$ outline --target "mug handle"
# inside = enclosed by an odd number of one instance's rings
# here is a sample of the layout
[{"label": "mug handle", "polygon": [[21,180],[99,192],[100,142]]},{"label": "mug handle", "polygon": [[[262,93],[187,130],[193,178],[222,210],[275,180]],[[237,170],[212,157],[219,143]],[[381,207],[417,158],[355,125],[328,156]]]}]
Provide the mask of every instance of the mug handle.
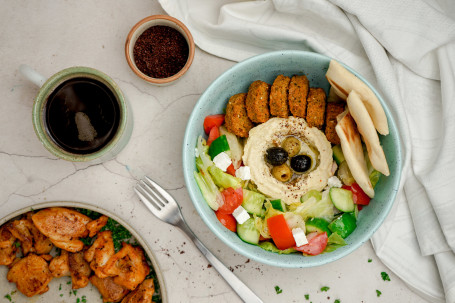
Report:
[{"label": "mug handle", "polygon": [[24,64],[22,64],[21,66],[20,64],[19,70],[23,76],[33,83],[39,87],[42,87],[46,80],[46,78],[44,77],[29,66]]}]

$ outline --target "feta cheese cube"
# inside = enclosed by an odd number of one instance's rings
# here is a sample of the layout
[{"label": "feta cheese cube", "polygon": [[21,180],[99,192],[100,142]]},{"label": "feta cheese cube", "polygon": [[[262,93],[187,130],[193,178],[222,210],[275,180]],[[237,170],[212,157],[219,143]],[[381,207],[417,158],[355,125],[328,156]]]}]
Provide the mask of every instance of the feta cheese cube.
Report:
[{"label": "feta cheese cube", "polygon": [[297,228],[292,229],[292,233],[297,247],[299,247],[303,245],[308,244],[308,240],[307,239],[304,231],[299,227]]},{"label": "feta cheese cube", "polygon": [[235,174],[236,176],[237,177],[243,180],[250,180],[251,178],[251,174],[250,167],[248,166],[242,166],[237,169]]},{"label": "feta cheese cube", "polygon": [[239,224],[243,224],[245,222],[250,218],[250,216],[246,210],[245,210],[241,205],[234,210],[232,214],[235,218]]},{"label": "feta cheese cube", "polygon": [[221,153],[214,157],[213,161],[215,165],[223,171],[226,172],[227,168],[232,164],[232,161],[228,154],[224,153],[226,152],[221,152]]},{"label": "feta cheese cube", "polygon": [[342,182],[337,178],[339,177],[333,176],[328,179],[328,187],[334,187],[341,188],[342,186]]}]

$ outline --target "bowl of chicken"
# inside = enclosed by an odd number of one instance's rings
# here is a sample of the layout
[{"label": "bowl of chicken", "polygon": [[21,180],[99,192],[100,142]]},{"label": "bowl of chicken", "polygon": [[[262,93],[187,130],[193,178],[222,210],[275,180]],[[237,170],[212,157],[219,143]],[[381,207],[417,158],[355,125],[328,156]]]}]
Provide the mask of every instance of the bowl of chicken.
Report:
[{"label": "bowl of chicken", "polygon": [[4,277],[0,285],[0,291],[9,301],[58,302],[77,301],[75,302],[120,302],[124,303],[143,302],[168,302],[163,276],[153,253],[149,246],[130,225],[114,214],[94,205],[80,202],[58,201],[41,203],[16,211],[0,220],[0,277]]}]

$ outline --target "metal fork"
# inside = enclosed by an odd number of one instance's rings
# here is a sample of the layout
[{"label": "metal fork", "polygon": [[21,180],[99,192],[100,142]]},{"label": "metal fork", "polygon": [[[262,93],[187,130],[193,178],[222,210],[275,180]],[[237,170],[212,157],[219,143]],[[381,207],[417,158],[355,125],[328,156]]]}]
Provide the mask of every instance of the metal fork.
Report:
[{"label": "metal fork", "polygon": [[252,303],[257,302],[263,302],[260,298],[255,295],[251,290],[220,261],[211,253],[195,235],[185,222],[181,212],[180,207],[174,198],[161,187],[148,177],[146,175],[145,178],[139,181],[134,189],[147,208],[159,219],[180,228],[194,243],[212,265],[220,274],[244,302]]}]

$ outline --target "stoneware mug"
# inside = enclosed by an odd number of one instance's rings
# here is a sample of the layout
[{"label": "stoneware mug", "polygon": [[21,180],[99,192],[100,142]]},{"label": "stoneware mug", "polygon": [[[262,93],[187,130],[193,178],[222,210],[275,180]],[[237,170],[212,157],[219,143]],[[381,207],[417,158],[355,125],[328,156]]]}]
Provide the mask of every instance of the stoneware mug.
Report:
[{"label": "stoneware mug", "polygon": [[[111,159],[117,155],[125,146],[128,142],[132,132],[133,126],[133,120],[131,108],[126,98],[116,83],[107,75],[95,69],[87,67],[71,67],[58,72],[47,79],[30,67],[26,65],[21,65],[19,69],[22,74],[30,81],[40,88],[33,105],[32,117],[34,129],[39,139],[46,149],[56,156],[67,161],[80,162],[100,163]],[[85,79],[99,82],[110,91],[118,105],[118,125],[108,141],[98,149],[92,152],[84,153],[79,153],[70,151],[62,147],[51,135],[47,125],[45,116],[46,106],[52,93],[57,90],[61,84],[73,79]]]}]

